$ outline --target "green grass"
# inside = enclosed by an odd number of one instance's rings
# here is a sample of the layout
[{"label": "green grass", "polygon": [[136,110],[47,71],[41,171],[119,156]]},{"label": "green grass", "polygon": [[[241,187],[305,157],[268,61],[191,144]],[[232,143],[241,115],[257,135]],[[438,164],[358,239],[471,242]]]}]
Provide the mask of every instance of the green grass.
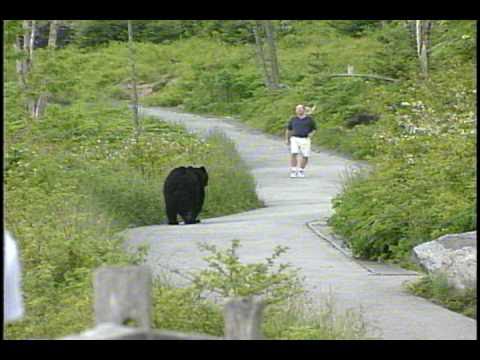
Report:
[{"label": "green grass", "polygon": [[361,309],[350,309],[346,311],[341,311],[336,308],[334,296],[331,294],[325,294],[325,299],[320,303],[313,305],[311,300],[306,297],[300,297],[286,304],[266,309],[265,314],[265,321],[262,326],[262,330],[267,339],[284,340],[356,340],[375,339],[374,330],[365,320]]},{"label": "green grass", "polygon": [[[116,235],[129,226],[161,224],[165,219],[162,189],[164,179],[172,168],[183,165],[206,165],[213,181],[208,189],[202,218],[244,211],[262,206],[255,193],[253,177],[236,152],[232,142],[221,133],[213,133],[205,140],[189,134],[181,127],[167,124],[159,119],[143,118],[140,138],[135,139],[130,110],[125,106],[111,104],[116,84],[124,79],[126,62],[122,60],[123,46],[113,45],[98,52],[79,52],[70,48],[55,52],[53,64],[47,51],[38,50],[34,77],[52,77],[52,100],[41,121],[30,121],[22,107],[23,96],[13,80],[6,83],[6,118],[4,183],[6,195],[4,202],[5,226],[18,241],[23,269],[23,288],[26,311],[25,319],[6,326],[6,337],[10,339],[41,338],[54,338],[77,332],[93,326],[92,289],[91,280],[93,269],[103,265],[124,265],[138,263],[142,252],[135,255],[125,253],[122,239]],[[32,79],[33,89],[39,91],[39,85]],[[239,199],[234,203],[225,199]]]},{"label": "green grass", "polygon": [[[312,305],[308,299],[300,297],[285,303],[267,306],[264,310],[261,326],[261,332],[266,339],[275,340],[342,340],[373,339],[371,334],[373,330],[365,320],[361,309],[351,309],[347,311],[341,311],[335,307],[335,299],[327,296],[325,301],[319,304]],[[201,296],[196,288],[178,288],[168,284],[162,283],[155,287],[154,300],[154,322],[155,328],[185,332],[203,333],[220,337],[224,335],[223,307],[219,303],[208,300]]]},{"label": "green grass", "polygon": [[[22,151],[11,151],[6,176],[6,226],[18,240],[25,273],[23,286],[27,313],[25,320],[7,327],[7,338],[46,337],[57,337],[89,327],[92,321],[91,295],[92,291],[89,279],[96,267],[109,264],[129,264],[136,260],[123,252],[121,240],[114,235],[128,226],[160,224],[165,220],[162,189],[163,181],[169,170],[175,166],[196,163],[205,165],[210,172],[212,186],[208,188],[203,218],[244,211],[261,205],[255,193],[253,178],[236,153],[232,143],[223,134],[213,133],[204,141],[188,135],[182,128],[168,126],[162,122],[145,119],[144,127],[149,129],[140,138],[140,144],[132,144],[131,138],[121,136],[122,132],[128,132],[129,122],[125,114],[124,123],[116,116],[115,129],[103,123],[104,131],[80,140],[83,133],[76,133],[77,142],[66,140],[79,129],[56,129],[48,122],[55,121],[55,117],[45,119],[45,123],[35,125],[31,135],[15,145]],[[120,135],[115,139],[108,139],[107,134]],[[153,128],[160,132],[153,136]],[[242,200],[231,203],[232,198]],[[223,157],[224,161],[214,162]]]},{"label": "green grass", "polygon": [[429,274],[422,277],[422,278],[415,282],[408,283],[406,287],[408,291],[415,295],[425,298],[450,310],[457,312],[474,319],[477,319],[477,302],[476,289],[472,289],[458,290],[449,285],[447,280],[444,276],[438,275],[433,275]]}]

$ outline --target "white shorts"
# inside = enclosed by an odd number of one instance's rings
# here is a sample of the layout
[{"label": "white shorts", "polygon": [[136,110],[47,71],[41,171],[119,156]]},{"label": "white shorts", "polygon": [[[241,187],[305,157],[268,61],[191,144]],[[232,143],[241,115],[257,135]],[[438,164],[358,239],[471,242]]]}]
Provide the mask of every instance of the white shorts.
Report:
[{"label": "white shorts", "polygon": [[290,136],[290,148],[291,154],[296,154],[301,153],[303,157],[309,157],[311,149],[311,139],[307,137],[306,138],[296,137],[292,136],[291,138]]}]

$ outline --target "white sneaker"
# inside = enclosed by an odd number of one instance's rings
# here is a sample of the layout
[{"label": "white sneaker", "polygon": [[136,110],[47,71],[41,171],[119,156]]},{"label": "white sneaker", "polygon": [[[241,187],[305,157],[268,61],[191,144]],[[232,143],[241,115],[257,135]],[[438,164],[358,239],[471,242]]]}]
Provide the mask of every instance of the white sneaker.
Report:
[{"label": "white sneaker", "polygon": [[290,174],[290,178],[296,178],[297,176],[297,172],[295,171],[291,171]]},{"label": "white sneaker", "polygon": [[305,176],[304,172],[303,170],[299,170],[297,174],[297,177],[304,178]]}]

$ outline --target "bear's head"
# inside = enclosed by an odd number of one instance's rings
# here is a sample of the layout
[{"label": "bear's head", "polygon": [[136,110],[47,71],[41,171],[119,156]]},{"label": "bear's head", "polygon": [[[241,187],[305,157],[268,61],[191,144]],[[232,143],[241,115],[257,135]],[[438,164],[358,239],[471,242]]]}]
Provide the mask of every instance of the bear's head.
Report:
[{"label": "bear's head", "polygon": [[202,165],[199,169],[202,175],[203,183],[205,187],[208,185],[208,174],[206,168],[203,166]]},{"label": "bear's head", "polygon": [[208,174],[206,168],[203,166],[195,168],[193,167],[189,167],[196,175],[200,180],[201,183],[205,188],[208,184]]}]

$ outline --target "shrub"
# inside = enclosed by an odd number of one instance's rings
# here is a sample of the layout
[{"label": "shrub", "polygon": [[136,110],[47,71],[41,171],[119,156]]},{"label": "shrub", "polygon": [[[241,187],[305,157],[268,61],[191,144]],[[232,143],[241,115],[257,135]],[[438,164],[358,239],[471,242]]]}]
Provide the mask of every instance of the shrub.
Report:
[{"label": "shrub", "polygon": [[288,249],[284,247],[276,247],[271,257],[266,259],[265,263],[241,264],[237,250],[240,246],[239,240],[233,240],[230,248],[224,251],[218,250],[216,246],[203,243],[199,245],[202,250],[208,251],[211,255],[204,257],[209,268],[201,271],[194,275],[192,281],[197,290],[218,293],[222,298],[238,297],[259,296],[268,304],[284,302],[301,292],[301,280],[296,269],[291,269],[289,264],[281,264],[276,267],[275,260]]},{"label": "shrub", "polygon": [[[356,256],[374,259],[406,259],[412,247],[449,233],[471,231],[476,228],[475,222],[474,163],[474,139],[470,136],[451,135],[442,137],[443,142],[437,142],[435,138],[402,138],[400,143],[390,154],[386,154],[369,176],[358,176],[345,185],[345,190],[333,200],[334,213],[329,222],[339,234],[345,237]],[[453,145],[457,151],[452,152]]]},{"label": "shrub", "polygon": [[160,328],[181,331],[202,332],[217,336],[223,336],[224,325],[221,307],[226,299],[235,296],[254,296],[262,298],[268,305],[265,310],[262,325],[262,333],[269,339],[365,339],[369,330],[360,312],[351,309],[341,314],[335,307],[333,295],[329,294],[320,304],[313,305],[311,300],[306,297],[298,270],[291,268],[289,264],[275,264],[280,256],[287,249],[283,247],[277,247],[271,256],[265,262],[241,263],[238,253],[241,243],[237,240],[233,240],[230,247],[224,250],[204,243],[198,246],[209,253],[204,259],[208,265],[206,269],[182,276],[190,278],[192,285],[179,289],[158,281],[154,299],[156,326]]}]

